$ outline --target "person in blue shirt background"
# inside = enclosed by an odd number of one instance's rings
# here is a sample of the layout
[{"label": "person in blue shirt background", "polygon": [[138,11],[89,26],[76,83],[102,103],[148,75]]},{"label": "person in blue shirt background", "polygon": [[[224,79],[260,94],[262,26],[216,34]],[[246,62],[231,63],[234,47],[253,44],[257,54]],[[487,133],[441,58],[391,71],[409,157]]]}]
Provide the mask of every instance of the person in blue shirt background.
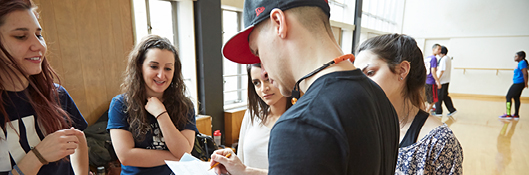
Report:
[{"label": "person in blue shirt background", "polygon": [[113,98],[110,105],[108,126],[113,146],[122,165],[121,175],[138,174],[168,175],[172,173],[163,160],[178,160],[186,153],[190,153],[193,147],[197,131],[194,108],[190,99],[184,96],[186,89],[181,71],[181,63],[175,48],[168,39],[153,35],[148,35],[142,39],[130,54],[124,81],[121,86],[124,93]]},{"label": "person in blue shirt background", "polygon": [[[514,61],[518,62],[517,68],[514,71],[513,83],[508,92],[506,96],[506,113],[498,118],[504,119],[512,119],[519,120],[520,98],[523,90],[528,87],[528,63],[526,59],[526,54],[524,51],[520,51],[515,54]],[[514,99],[515,103],[515,111],[514,115],[511,115],[511,99]]]}]

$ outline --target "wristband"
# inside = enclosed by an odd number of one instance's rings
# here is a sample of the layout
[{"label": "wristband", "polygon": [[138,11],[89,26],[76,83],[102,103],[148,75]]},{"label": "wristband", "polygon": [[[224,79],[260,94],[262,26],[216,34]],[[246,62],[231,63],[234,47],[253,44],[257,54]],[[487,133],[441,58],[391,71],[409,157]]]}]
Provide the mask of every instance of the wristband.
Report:
[{"label": "wristband", "polygon": [[44,165],[48,164],[48,161],[40,154],[36,148],[36,147],[32,149],[32,150],[35,155],[43,165]]},{"label": "wristband", "polygon": [[165,113],[167,113],[167,111],[165,111],[161,113],[154,118],[158,119],[158,117],[159,117]]}]

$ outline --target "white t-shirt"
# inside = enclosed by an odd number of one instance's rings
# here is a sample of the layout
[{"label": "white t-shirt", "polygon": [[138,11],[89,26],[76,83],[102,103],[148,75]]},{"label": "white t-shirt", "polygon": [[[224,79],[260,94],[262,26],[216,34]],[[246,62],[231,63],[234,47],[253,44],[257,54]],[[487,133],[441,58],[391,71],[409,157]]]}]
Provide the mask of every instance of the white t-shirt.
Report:
[{"label": "white t-shirt", "polygon": [[443,75],[440,78],[440,84],[445,84],[450,82],[451,68],[451,58],[448,56],[446,55],[439,60],[438,61],[437,76],[439,77],[441,73],[441,71],[444,71]]},{"label": "white t-shirt", "polygon": [[251,121],[249,110],[247,110],[244,117],[241,125],[239,141],[237,155],[245,165],[250,167],[264,169],[268,169],[268,146],[270,134],[271,129],[259,123],[262,121],[259,118],[255,117],[253,123]]}]

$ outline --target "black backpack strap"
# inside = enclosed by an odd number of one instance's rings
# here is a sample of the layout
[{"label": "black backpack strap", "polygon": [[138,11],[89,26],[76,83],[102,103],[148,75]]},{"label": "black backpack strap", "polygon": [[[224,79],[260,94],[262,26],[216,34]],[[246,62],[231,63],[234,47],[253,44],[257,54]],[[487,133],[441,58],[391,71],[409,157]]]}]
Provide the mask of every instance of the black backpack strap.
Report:
[{"label": "black backpack strap", "polygon": [[428,119],[429,115],[428,113],[422,110],[419,110],[419,111],[415,117],[410,127],[407,131],[406,134],[400,144],[399,147],[406,147],[413,144],[417,141],[420,131],[424,124],[427,119]]}]

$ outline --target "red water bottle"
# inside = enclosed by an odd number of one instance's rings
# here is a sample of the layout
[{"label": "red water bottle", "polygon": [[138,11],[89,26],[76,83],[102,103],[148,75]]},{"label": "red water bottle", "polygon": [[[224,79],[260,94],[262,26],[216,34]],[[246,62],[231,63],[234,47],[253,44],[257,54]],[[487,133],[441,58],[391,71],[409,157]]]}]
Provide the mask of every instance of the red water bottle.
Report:
[{"label": "red water bottle", "polygon": [[220,130],[216,130],[213,135],[214,135],[214,140],[216,144],[217,145],[221,145],[221,134]]}]

